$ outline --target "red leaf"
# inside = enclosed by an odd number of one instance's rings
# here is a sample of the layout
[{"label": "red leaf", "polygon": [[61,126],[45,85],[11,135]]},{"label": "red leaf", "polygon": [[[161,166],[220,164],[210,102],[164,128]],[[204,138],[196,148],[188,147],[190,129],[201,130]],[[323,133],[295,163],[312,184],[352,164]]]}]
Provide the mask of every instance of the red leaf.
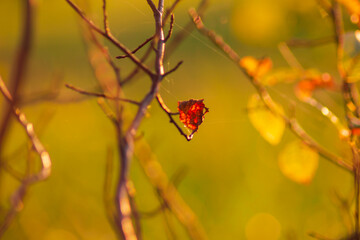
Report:
[{"label": "red leaf", "polygon": [[186,127],[194,131],[196,131],[201,123],[202,123],[204,119],[204,115],[209,111],[209,109],[205,107],[204,102],[203,104],[203,99],[199,100],[189,99],[191,100],[178,102],[178,108],[180,116],[180,121],[185,124]]}]

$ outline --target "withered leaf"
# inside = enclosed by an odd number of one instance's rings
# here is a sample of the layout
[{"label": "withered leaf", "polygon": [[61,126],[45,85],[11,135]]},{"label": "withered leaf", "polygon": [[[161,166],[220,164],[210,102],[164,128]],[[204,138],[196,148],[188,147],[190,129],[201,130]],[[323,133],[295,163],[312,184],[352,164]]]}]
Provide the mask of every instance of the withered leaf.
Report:
[{"label": "withered leaf", "polygon": [[204,103],[203,102],[204,99],[197,100],[191,99],[187,101],[182,101],[178,102],[178,108],[180,116],[180,121],[188,128],[194,131],[196,131],[203,121],[204,120],[204,116],[209,110],[210,109],[206,108]]}]

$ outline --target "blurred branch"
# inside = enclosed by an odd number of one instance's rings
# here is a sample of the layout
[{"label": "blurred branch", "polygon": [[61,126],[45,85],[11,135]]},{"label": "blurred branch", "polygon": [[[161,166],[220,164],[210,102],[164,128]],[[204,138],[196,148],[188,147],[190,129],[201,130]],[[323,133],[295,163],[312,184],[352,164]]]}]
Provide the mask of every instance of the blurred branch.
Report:
[{"label": "blurred branch", "polygon": [[341,7],[337,1],[334,1],[333,3],[331,15],[334,27],[335,37],[336,41],[337,55],[337,65],[338,71],[342,79],[343,88],[342,86],[343,97],[345,102],[345,109],[347,114],[353,114],[357,117],[360,117],[359,96],[358,89],[354,83],[348,82],[347,74],[344,68],[343,62],[344,52],[344,33],[342,15]]},{"label": "blurred branch", "polygon": [[[159,191],[157,191],[158,195],[161,199],[162,200],[159,206],[155,208],[152,210],[146,212],[144,211],[140,212],[142,218],[143,217],[150,218],[156,215],[162,211],[167,208],[167,209],[171,210],[166,203],[161,197],[161,195]],[[176,188],[178,188],[178,186],[183,179],[187,173],[188,169],[185,167],[181,167],[183,168],[178,169],[175,173],[170,179],[170,183]]]},{"label": "blurred branch", "polygon": [[293,68],[302,71],[300,72],[304,72],[304,69],[300,63],[294,55],[293,53],[289,48],[287,43],[281,42],[283,43],[278,44],[278,48],[281,54],[288,64],[289,66]]},{"label": "blurred branch", "polygon": [[335,41],[335,36],[327,36],[329,37],[325,37],[314,39],[292,39],[286,42],[286,44],[290,47],[296,47],[298,48],[303,47],[307,48],[311,47],[315,47],[322,46],[327,44],[332,43]]},{"label": "blurred branch", "polygon": [[14,106],[18,103],[18,91],[25,77],[26,68],[28,64],[30,52],[32,44],[32,40],[34,20],[33,14],[35,6],[35,0],[25,0],[23,6],[24,4],[24,11],[23,28],[21,40],[20,44],[18,48],[12,70],[12,74],[10,79],[10,83],[9,92],[13,99],[10,103],[4,106],[3,116],[0,125],[0,153],[2,152],[3,144],[6,133],[9,128],[10,122],[10,118],[12,114]]},{"label": "blurred branch", "polygon": [[326,159],[340,167],[349,171],[352,171],[352,166],[340,157],[330,152],[323,147],[310,136],[306,132],[300,125],[295,118],[290,118],[282,112],[278,111],[275,103],[265,87],[259,82],[257,78],[248,74],[245,69],[240,66],[239,62],[241,59],[239,55],[227,44],[224,41],[222,37],[218,35],[213,31],[206,28],[203,23],[200,17],[197,13],[195,9],[190,9],[189,13],[196,27],[203,35],[207,37],[233,61],[247,77],[250,81],[257,91],[266,107],[274,114],[282,118],[286,124],[289,129],[300,139],[307,145],[318,152]]},{"label": "blurred branch", "polygon": [[320,234],[313,232],[311,232],[307,234],[309,235],[309,236],[316,239],[321,240],[334,240],[336,239],[332,239],[324,236]]},{"label": "blurred branch", "polygon": [[[347,120],[349,128],[351,128],[353,123],[350,118],[354,116],[358,118],[360,117],[359,94],[356,84],[348,81],[348,77],[343,64],[344,52],[344,28],[343,23],[342,10],[340,5],[338,1],[334,0],[332,4],[331,15],[334,28],[336,39],[337,61],[337,68],[342,80],[342,90],[344,102],[344,107]],[[355,202],[355,208],[354,219],[355,229],[354,233],[357,240],[360,236],[359,216],[360,208],[360,169],[359,142],[359,138],[353,135],[353,133],[351,130],[351,142],[349,143],[352,151],[353,169],[354,180]]]},{"label": "blurred branch", "polygon": [[[176,34],[173,38],[172,42],[169,44],[167,52],[167,57],[169,57],[185,39],[190,35],[195,28],[193,22],[190,20],[181,30],[181,31]],[[208,6],[209,0],[201,0],[198,5],[196,9],[197,12],[199,16],[202,16]]]},{"label": "blurred branch", "polygon": [[[189,36],[194,28],[193,22],[189,21],[189,22],[181,31],[174,35],[172,35],[174,40],[170,41],[168,45],[167,46],[166,57],[169,57],[175,50],[180,44],[182,42]],[[122,82],[122,86],[123,85],[128,82],[136,76],[139,72],[139,67],[135,67],[133,71],[126,77],[124,79]],[[163,19],[163,25],[167,20],[168,18],[177,5],[181,0],[175,0],[172,6],[167,10],[165,15]],[[197,10],[201,16],[204,11],[205,11],[208,4],[208,0],[201,0],[197,8]],[[149,46],[141,59],[142,63],[146,61],[150,55],[152,51],[152,46]]]},{"label": "blurred branch", "polygon": [[32,145],[33,150],[39,155],[41,162],[41,170],[37,173],[27,176],[22,180],[22,183],[16,192],[12,195],[12,205],[0,227],[0,237],[2,236],[9,226],[13,220],[16,214],[21,208],[23,200],[26,194],[27,190],[30,185],[35,183],[39,181],[43,181],[49,177],[51,173],[51,160],[49,155],[37,136],[34,131],[33,124],[28,122],[25,115],[14,104],[14,99],[5,85],[0,75],[0,90],[3,95],[12,107],[12,112],[15,116],[17,120],[23,127]]},{"label": "blurred branch", "polygon": [[176,188],[169,180],[163,170],[156,157],[152,152],[149,146],[145,141],[140,141],[136,146],[135,152],[136,156],[151,184],[154,186],[166,205],[176,217],[179,221],[185,228],[190,238],[196,240],[206,240],[207,238],[206,234],[199,222],[196,216],[193,212],[181,197]]}]

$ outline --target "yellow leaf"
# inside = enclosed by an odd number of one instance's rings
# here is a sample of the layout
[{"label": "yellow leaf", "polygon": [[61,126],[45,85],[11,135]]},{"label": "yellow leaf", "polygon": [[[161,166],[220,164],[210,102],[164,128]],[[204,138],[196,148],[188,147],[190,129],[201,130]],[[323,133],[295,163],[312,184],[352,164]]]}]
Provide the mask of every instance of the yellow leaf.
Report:
[{"label": "yellow leaf", "polygon": [[[275,115],[267,109],[257,94],[252,95],[250,98],[247,105],[248,109],[248,114],[250,121],[255,128],[262,136],[268,142],[273,145],[277,145],[280,141],[282,137],[285,128],[285,124],[284,120],[280,117]],[[283,109],[279,106],[277,106],[279,112],[283,112]]]},{"label": "yellow leaf", "polygon": [[281,171],[285,176],[294,181],[301,184],[306,184],[310,183],[313,178],[318,167],[318,163],[319,159],[318,153],[303,143],[299,141],[295,141],[290,143],[284,148],[280,154],[278,159],[279,167]]},{"label": "yellow leaf", "polygon": [[239,63],[240,65],[247,73],[249,75],[256,78],[259,78],[265,75],[272,67],[272,62],[270,58],[257,59],[251,56],[246,56],[242,58],[241,59]]},{"label": "yellow leaf", "polygon": [[241,59],[239,63],[242,68],[246,71],[248,75],[253,76],[255,75],[258,65],[258,60],[255,58],[251,56],[246,56],[242,58]]}]

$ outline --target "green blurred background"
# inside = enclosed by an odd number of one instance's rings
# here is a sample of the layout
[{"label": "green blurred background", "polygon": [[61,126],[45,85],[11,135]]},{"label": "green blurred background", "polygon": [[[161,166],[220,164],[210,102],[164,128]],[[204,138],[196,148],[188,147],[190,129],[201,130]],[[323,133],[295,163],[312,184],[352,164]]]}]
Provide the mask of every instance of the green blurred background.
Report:
[{"label": "green blurred background", "polygon": [[[346,230],[340,210],[333,199],[334,191],[349,199],[352,193],[352,176],[321,158],[314,180],[309,185],[301,185],[286,178],[279,170],[277,157],[281,149],[295,137],[286,129],[282,142],[277,146],[272,146],[261,137],[248,120],[246,108],[248,98],[255,92],[245,77],[225,55],[195,30],[166,61],[165,68],[170,68],[180,60],[185,60],[180,69],[166,78],[160,91],[171,109],[176,110],[177,101],[203,98],[210,111],[192,142],[186,142],[169,122],[167,117],[154,102],[148,116],[143,122],[140,129],[169,177],[185,166],[188,171],[178,190],[200,219],[210,239],[310,239],[306,232],[313,231],[337,238],[346,235]],[[103,204],[103,188],[107,148],[115,148],[116,142],[113,126],[102,112],[94,99],[87,100],[64,103],[49,101],[23,106],[23,110],[37,129],[42,129],[41,139],[52,157],[53,165],[53,175],[45,182],[34,185],[29,192],[23,209],[5,235],[4,239],[47,239],[116,239],[107,220]],[[206,25],[220,34],[240,55],[269,56],[273,59],[275,69],[288,67],[277,48],[278,42],[296,38],[313,38],[332,35],[332,26],[313,0],[211,0],[204,19]],[[25,83],[20,93],[25,97],[49,89],[54,79],[61,78],[60,97],[77,96],[64,87],[63,83],[69,83],[87,89],[95,89],[96,80],[88,62],[86,50],[80,32],[79,18],[64,0],[37,0],[36,27],[34,45]],[[145,0],[108,0],[110,26],[114,35],[130,48],[134,48],[154,32],[153,16]],[[22,0],[1,0],[0,7],[0,74],[7,82],[19,40],[22,17]],[[305,105],[298,103],[296,113],[300,121],[315,138],[335,152],[344,156],[349,155],[348,150],[338,138],[336,131],[322,115]],[[304,68],[314,68],[336,74],[334,44],[315,48],[293,50]],[[137,206],[144,212],[156,207],[158,203],[155,193],[135,158],[131,167],[131,176],[137,191]],[[166,239],[163,217],[159,216],[142,220],[145,240]],[[1,217],[9,206],[9,199],[18,183],[8,175],[2,172],[0,181]],[[4,157],[24,143],[26,139],[21,127],[14,122],[6,142]],[[180,32],[189,20],[187,9],[197,6],[197,2],[183,0],[175,12],[175,33]],[[338,115],[343,116],[341,97],[338,93],[321,92],[315,96]],[[149,80],[143,76],[128,85],[126,93],[129,98],[140,99],[149,86]],[[269,90],[282,104],[293,98],[293,86],[281,84]],[[90,0],[85,11],[95,22],[101,24],[101,0]],[[25,152],[12,160],[12,164],[21,170]],[[185,232],[174,220],[179,239],[187,239]],[[121,70],[127,73],[133,65],[124,61]],[[108,44],[112,56],[123,54]],[[252,237],[254,232],[265,232],[265,237]],[[45,125],[41,120],[52,116]],[[166,6],[172,4],[166,0]]]}]

